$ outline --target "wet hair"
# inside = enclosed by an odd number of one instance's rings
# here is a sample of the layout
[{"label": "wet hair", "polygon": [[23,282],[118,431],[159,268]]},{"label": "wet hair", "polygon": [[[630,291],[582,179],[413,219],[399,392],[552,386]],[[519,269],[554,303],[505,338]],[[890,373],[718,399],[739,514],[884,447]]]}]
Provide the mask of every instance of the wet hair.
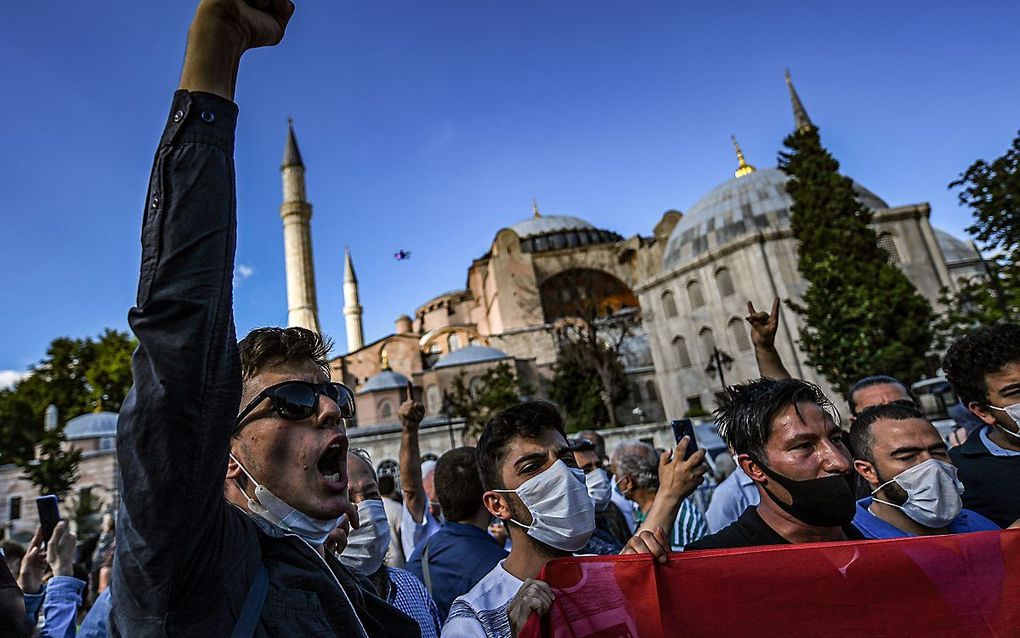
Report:
[{"label": "wet hair", "polygon": [[967,406],[972,402],[987,404],[989,400],[985,375],[999,372],[1007,365],[1014,362],[1020,362],[1020,325],[1011,323],[1002,323],[977,329],[959,340],[950,347],[943,360],[942,366],[947,378],[963,405]]},{"label": "wet hair", "polygon": [[851,415],[857,417],[857,406],[854,398],[856,393],[863,389],[877,385],[883,385],[887,384],[898,385],[902,388],[911,401],[917,403],[911,391],[904,383],[893,377],[886,375],[874,375],[860,379],[851,386],[847,395],[847,401]]},{"label": "wet hair", "polygon": [[265,368],[279,365],[292,360],[307,360],[313,362],[320,370],[326,379],[330,378],[328,354],[333,345],[331,341],[312,331],[298,327],[265,327],[252,330],[238,343],[240,354],[243,381],[249,381]]},{"label": "wet hair", "polygon": [[839,415],[832,403],[816,385],[799,379],[775,379],[761,378],[746,383],[729,386],[719,399],[719,406],[715,411],[718,433],[736,454],[749,454],[761,463],[767,463],[765,449],[772,432],[772,421],[776,414],[792,405],[800,416],[798,405],[804,403],[817,405],[838,423]]},{"label": "wet hair", "polygon": [[659,485],[658,468],[659,454],[653,446],[639,441],[626,441],[619,444],[614,451],[612,458],[612,463],[616,472],[616,478],[621,479],[625,476],[630,476],[638,489],[658,490]]},{"label": "wet hair", "polygon": [[475,448],[471,446],[464,446],[447,451],[437,461],[434,473],[435,494],[439,501],[445,519],[454,522],[466,521],[476,515],[482,506],[482,497],[484,493],[479,475],[478,464],[475,454]]},{"label": "wet hair", "polygon": [[498,413],[488,421],[478,441],[476,455],[481,482],[484,490],[499,489],[505,488],[502,478],[501,467],[506,458],[507,450],[513,438],[539,439],[546,431],[552,430],[566,438],[563,419],[558,410],[553,404],[545,401],[529,401],[516,404]]},{"label": "wet hair", "polygon": [[872,433],[872,425],[879,420],[891,420],[898,421],[912,419],[927,419],[917,406],[908,401],[897,401],[892,403],[870,406],[862,411],[851,426],[849,434],[849,446],[856,458],[874,463],[874,457],[872,450],[874,443],[874,437]]}]

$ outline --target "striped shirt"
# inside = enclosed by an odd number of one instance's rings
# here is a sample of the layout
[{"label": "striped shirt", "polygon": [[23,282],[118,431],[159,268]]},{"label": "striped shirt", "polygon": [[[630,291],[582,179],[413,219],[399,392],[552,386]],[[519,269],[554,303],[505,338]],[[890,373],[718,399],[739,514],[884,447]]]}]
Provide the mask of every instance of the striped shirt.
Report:
[{"label": "striped shirt", "polygon": [[[692,503],[690,499],[685,499],[681,504],[677,517],[670,535],[670,543],[673,551],[682,551],[685,545],[706,536],[709,532],[705,518],[698,507]],[[638,528],[644,522],[646,515],[634,503],[634,517]]]}]

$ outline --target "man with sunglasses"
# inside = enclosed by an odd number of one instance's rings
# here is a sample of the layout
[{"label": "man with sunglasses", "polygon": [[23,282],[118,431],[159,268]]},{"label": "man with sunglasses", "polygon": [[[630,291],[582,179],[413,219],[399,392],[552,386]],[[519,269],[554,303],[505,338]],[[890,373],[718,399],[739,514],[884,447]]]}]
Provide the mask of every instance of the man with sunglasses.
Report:
[{"label": "man with sunglasses", "polygon": [[295,6],[287,0],[201,0],[190,28],[183,71],[151,173],[142,229],[142,264],[136,304],[128,318],[139,344],[132,361],[134,383],[119,418],[117,448],[121,488],[112,591],[111,636],[419,636],[418,624],[370,592],[371,587],[324,550],[323,541],[340,525],[358,526],[357,509],[349,502],[345,420],[355,415],[350,390],[331,381],[326,356],[330,346],[319,335],[300,328],[257,329],[237,344],[232,314],[232,281],[236,226],[233,145],[237,108],[232,101],[240,57],[247,49],[279,43]]}]

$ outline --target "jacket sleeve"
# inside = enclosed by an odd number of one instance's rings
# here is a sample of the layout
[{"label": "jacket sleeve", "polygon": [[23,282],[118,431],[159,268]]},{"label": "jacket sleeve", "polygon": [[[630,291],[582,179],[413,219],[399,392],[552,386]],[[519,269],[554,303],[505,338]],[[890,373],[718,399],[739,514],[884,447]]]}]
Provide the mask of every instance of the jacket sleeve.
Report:
[{"label": "jacket sleeve", "polygon": [[136,305],[129,311],[129,323],[139,343],[132,359],[133,384],[118,419],[117,450],[121,487],[112,591],[114,618],[154,619],[167,616],[201,582],[203,570],[217,569],[206,561],[219,544],[226,505],[222,494],[229,440],[241,393],[240,366],[232,314],[232,281],[236,228],[233,152],[237,105],[212,94],[182,91],[175,93],[170,115],[156,153],[143,211],[141,268]]}]

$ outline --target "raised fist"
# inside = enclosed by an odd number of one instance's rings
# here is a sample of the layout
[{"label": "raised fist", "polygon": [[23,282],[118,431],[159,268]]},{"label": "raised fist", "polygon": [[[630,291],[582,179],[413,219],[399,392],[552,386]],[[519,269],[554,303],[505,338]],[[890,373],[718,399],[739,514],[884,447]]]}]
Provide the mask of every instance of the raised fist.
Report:
[{"label": "raised fist", "polygon": [[192,24],[193,35],[204,34],[209,30],[216,33],[221,37],[229,38],[239,47],[240,52],[256,47],[276,45],[282,39],[288,22],[294,11],[294,4],[288,0],[201,0]]}]

